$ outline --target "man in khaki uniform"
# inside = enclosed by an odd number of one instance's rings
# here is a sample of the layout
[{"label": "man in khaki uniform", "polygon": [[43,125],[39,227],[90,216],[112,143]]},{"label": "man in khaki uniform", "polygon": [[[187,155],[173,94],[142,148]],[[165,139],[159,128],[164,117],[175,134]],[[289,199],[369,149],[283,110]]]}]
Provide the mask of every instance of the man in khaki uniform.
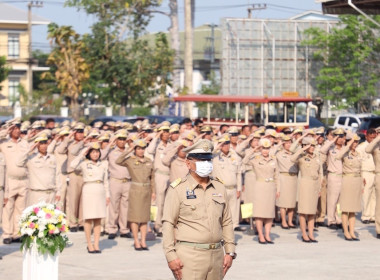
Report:
[{"label": "man in khaki uniform", "polygon": [[[212,171],[212,154],[213,144],[207,140],[201,140],[189,147],[183,150],[188,153],[186,163],[190,173],[185,178],[177,180],[170,185],[166,197],[163,218],[163,246],[168,265],[176,279],[222,279],[232,264],[232,260],[236,257],[233,228],[226,190],[221,181],[209,177]],[[223,240],[224,250],[223,250],[221,240]]]},{"label": "man in khaki uniform", "polygon": [[315,154],[319,155],[321,159],[322,163],[323,173],[322,183],[320,195],[318,202],[317,210],[316,223],[317,226],[325,226],[325,223],[324,223],[327,211],[327,165],[326,161],[327,157],[325,154],[320,153],[320,149],[324,144],[325,140],[324,135],[325,131],[324,127],[319,127],[321,128],[316,129],[316,133],[317,139],[316,137],[317,144],[315,148]]},{"label": "man in khaki uniform", "polygon": [[364,182],[364,190],[362,196],[362,212],[361,219],[364,224],[367,224],[375,221],[375,209],[376,205],[375,184],[375,165],[372,154],[366,153],[365,150],[368,145],[375,139],[376,135],[376,131],[373,129],[368,129],[366,135],[366,141],[358,145],[357,150],[361,156],[362,160],[361,165],[361,172]]},{"label": "man in khaki uniform", "polygon": [[377,128],[377,133],[378,133],[377,137],[366,147],[365,152],[372,154],[374,160],[375,166],[375,191],[376,197],[375,216],[375,224],[376,228],[377,238],[380,239],[380,144],[379,146],[380,140],[380,135],[378,130]]},{"label": "man in khaki uniform", "polygon": [[338,215],[337,210],[337,206],[339,199],[340,193],[342,186],[342,161],[336,158],[340,150],[343,146],[345,142],[345,133],[343,129],[337,129],[332,132],[335,137],[332,141],[327,140],[320,150],[321,153],[327,155],[327,168],[328,172],[327,183],[327,211],[328,227],[331,229],[336,229],[341,226],[341,219]]},{"label": "man in khaki uniform", "polygon": [[16,164],[18,159],[27,146],[26,141],[20,139],[20,122],[16,120],[10,127],[8,131],[11,139],[0,144],[0,152],[2,152],[4,156],[6,165],[6,179],[4,195],[4,206],[2,219],[3,233],[2,237],[4,244],[9,244],[13,242],[20,242],[19,233],[18,222],[20,216],[25,207],[28,189],[28,184],[27,171],[25,167],[18,167]]},{"label": "man in khaki uniform", "polygon": [[[128,134],[124,128],[115,133],[115,138],[114,143],[111,143],[102,153],[102,159],[108,159],[110,194],[110,200],[111,202],[108,209],[109,217],[106,229],[109,235],[107,239],[115,239],[119,226],[120,232],[120,237],[127,238],[133,238],[127,226],[129,192],[131,185],[131,177],[127,168],[123,166],[116,164],[116,161],[119,157],[126,149],[125,147]],[[111,148],[112,144],[116,144],[115,146]]]},{"label": "man in khaki uniform", "polygon": [[[20,167],[27,167],[29,178],[29,189],[26,206],[30,206],[40,202],[53,203],[60,200],[61,181],[59,175],[59,170],[57,167],[57,162],[55,156],[47,153],[48,143],[47,145],[48,138],[45,133],[40,133],[35,140],[35,144],[31,147],[30,151],[25,151],[16,164]],[[34,153],[35,148],[37,148],[39,152]]]},{"label": "man in khaki uniform", "polygon": [[240,158],[235,151],[230,148],[230,138],[229,134],[225,134],[218,140],[219,144],[214,152],[213,165],[213,169],[212,176],[218,178],[222,181],[225,186],[226,190],[228,203],[230,207],[232,216],[233,227],[235,231],[244,231],[239,225],[240,201],[240,197],[242,189],[242,177],[241,166],[242,166]]},{"label": "man in khaki uniform", "polygon": [[4,203],[3,205],[4,197],[5,179],[5,159],[3,153],[0,153],[0,225],[2,222],[2,217],[3,209]]},{"label": "man in khaki uniform", "polygon": [[169,182],[169,167],[164,165],[162,162],[164,155],[164,151],[168,145],[169,139],[169,126],[165,124],[161,124],[161,125],[158,129],[158,133],[155,138],[153,138],[147,149],[147,152],[152,155],[154,155],[154,177],[156,189],[156,197],[157,215],[155,225],[155,231],[157,232],[157,236],[160,237],[162,236],[162,222],[161,222],[163,210],[165,195]]},{"label": "man in khaki uniform", "polygon": [[165,154],[162,160],[162,163],[170,168],[170,174],[169,181],[172,182],[177,179],[185,177],[188,173],[188,169],[186,165],[186,154],[187,153],[183,152],[183,148],[185,148],[189,146],[189,142],[185,140],[179,140],[174,143],[173,143],[165,150]]},{"label": "man in khaki uniform", "polygon": [[81,197],[83,185],[83,177],[81,171],[75,170],[69,166],[73,159],[78,156],[81,150],[84,146],[84,125],[81,123],[77,123],[74,128],[74,133],[72,133],[62,141],[60,145],[57,148],[57,152],[61,154],[67,154],[67,172],[69,175],[69,185],[67,193],[68,199],[68,210],[67,214],[69,222],[70,230],[72,232],[77,232],[79,226],[79,230],[83,230],[82,205]]}]

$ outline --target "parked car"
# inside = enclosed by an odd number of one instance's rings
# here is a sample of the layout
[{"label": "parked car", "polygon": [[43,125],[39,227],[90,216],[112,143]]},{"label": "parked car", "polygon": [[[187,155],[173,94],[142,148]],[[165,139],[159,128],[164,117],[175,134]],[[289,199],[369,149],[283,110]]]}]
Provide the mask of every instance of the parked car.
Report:
[{"label": "parked car", "polygon": [[343,114],[338,116],[337,116],[334,122],[333,128],[340,128],[352,130],[354,132],[357,130],[364,118],[374,116],[371,114]]},{"label": "parked car", "polygon": [[6,123],[7,121],[12,119],[14,117],[12,116],[0,116],[0,125],[2,125]]},{"label": "parked car", "polygon": [[363,118],[362,122],[357,131],[357,133],[361,138],[363,141],[365,138],[365,137],[367,130],[371,128],[375,128],[380,127],[380,118],[379,116],[376,116],[372,117],[367,117]]},{"label": "parked car", "polygon": [[72,121],[72,118],[68,117],[64,117],[56,115],[35,115],[37,116],[32,116],[29,120],[32,124],[34,121],[41,120],[45,120],[45,121],[50,118],[53,119],[57,123],[61,123],[66,120]]},{"label": "parked car", "polygon": [[144,118],[145,117],[135,116],[102,116],[98,117],[89,123],[92,127],[96,122],[100,121],[104,123],[112,121],[115,122],[119,122],[117,121],[132,123],[132,124],[137,121],[139,120],[143,120]]},{"label": "parked car", "polygon": [[146,116],[143,118],[147,118],[151,124],[154,123],[158,124],[164,121],[169,121],[171,124],[176,123],[182,123],[182,122],[185,118],[186,117],[176,116],[158,115],[152,115],[150,116]]}]

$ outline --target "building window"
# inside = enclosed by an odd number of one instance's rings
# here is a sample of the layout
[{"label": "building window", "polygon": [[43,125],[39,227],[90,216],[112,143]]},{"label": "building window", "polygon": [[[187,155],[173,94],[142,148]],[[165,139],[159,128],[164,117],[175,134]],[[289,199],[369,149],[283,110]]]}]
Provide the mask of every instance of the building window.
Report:
[{"label": "building window", "polygon": [[9,79],[8,88],[8,99],[10,104],[14,104],[15,102],[19,100],[19,87],[20,83],[19,79],[11,78],[13,79]]},{"label": "building window", "polygon": [[12,33],[8,34],[8,57],[11,58],[19,58],[20,50],[19,34],[10,34]]}]

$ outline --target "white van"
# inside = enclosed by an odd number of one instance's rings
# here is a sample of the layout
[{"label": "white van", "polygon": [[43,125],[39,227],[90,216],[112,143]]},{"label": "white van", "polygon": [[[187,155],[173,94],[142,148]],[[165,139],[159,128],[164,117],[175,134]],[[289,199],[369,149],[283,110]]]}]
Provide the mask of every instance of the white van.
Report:
[{"label": "white van", "polygon": [[374,116],[371,114],[343,114],[336,117],[333,128],[340,128],[352,130],[354,133],[360,125],[363,119],[364,118]]}]

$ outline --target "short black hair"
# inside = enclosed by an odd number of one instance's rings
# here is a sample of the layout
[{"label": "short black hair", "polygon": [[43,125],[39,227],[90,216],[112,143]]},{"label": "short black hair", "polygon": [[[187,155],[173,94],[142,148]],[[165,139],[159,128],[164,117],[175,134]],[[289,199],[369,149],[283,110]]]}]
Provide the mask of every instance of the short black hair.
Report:
[{"label": "short black hair", "polygon": [[224,127],[228,127],[230,126],[226,124],[222,124],[222,126],[221,124],[219,130],[221,131]]},{"label": "short black hair", "polygon": [[199,124],[203,124],[203,120],[202,120],[198,118],[194,121],[194,126],[197,126]]},{"label": "short black hair", "polygon": [[247,126],[250,130],[251,129],[251,125],[243,125],[241,129],[242,132]]},{"label": "short black hair", "polygon": [[193,123],[192,122],[190,118],[184,118],[181,124]]},{"label": "short black hair", "polygon": [[328,128],[326,131],[326,135],[327,135],[331,134],[334,129],[332,128]]},{"label": "short black hair", "polygon": [[[92,148],[87,152],[86,157],[86,159],[91,160],[90,155],[90,153],[94,150],[96,150]],[[95,149],[99,151],[99,156],[98,161],[102,160],[101,159],[101,153],[100,149]]]},{"label": "short black hair", "polygon": [[55,120],[52,118],[47,118],[46,120],[46,124],[53,122],[55,123]]}]

